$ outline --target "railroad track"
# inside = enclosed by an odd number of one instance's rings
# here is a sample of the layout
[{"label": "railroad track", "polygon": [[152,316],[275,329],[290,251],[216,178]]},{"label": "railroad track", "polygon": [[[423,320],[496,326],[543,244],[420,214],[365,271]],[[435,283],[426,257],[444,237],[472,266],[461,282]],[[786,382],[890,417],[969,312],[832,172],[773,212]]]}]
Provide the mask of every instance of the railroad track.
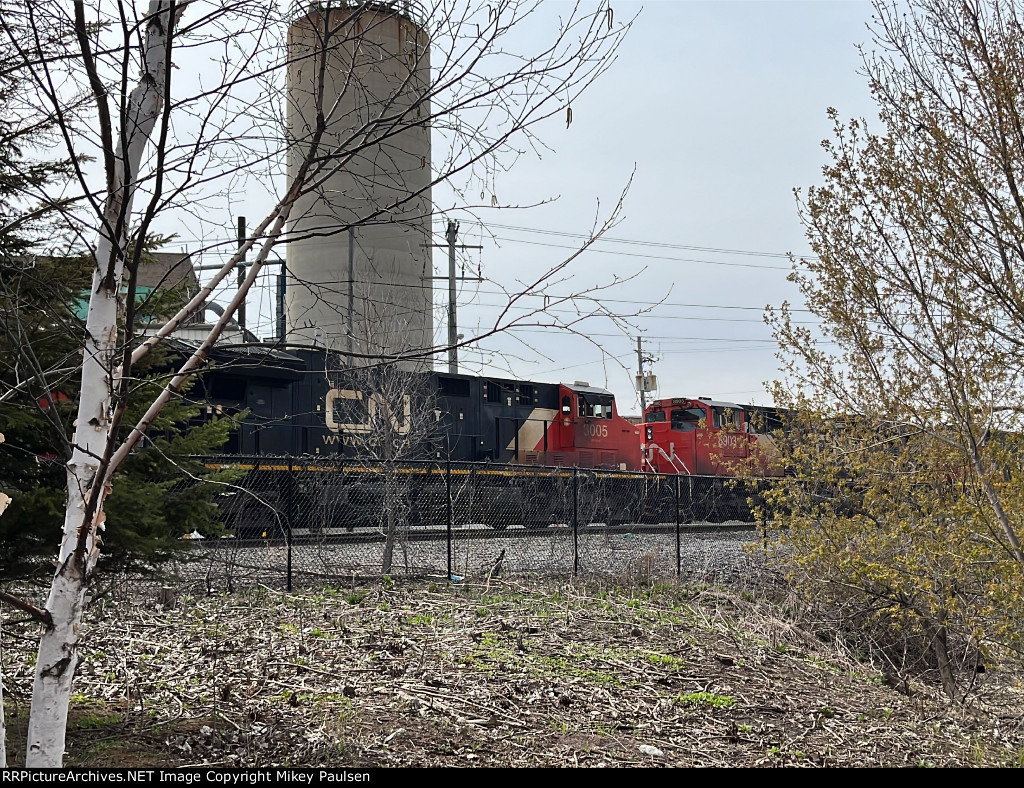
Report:
[{"label": "railroad track", "polygon": [[[451,531],[452,541],[477,540],[537,539],[572,535],[572,527],[565,525],[555,525],[541,528],[517,526],[498,528],[485,525],[469,524],[454,527]],[[351,531],[334,530],[314,533],[305,527],[292,530],[291,539],[292,545],[317,544],[369,544],[385,541],[385,535],[376,529],[358,529]],[[673,534],[677,528],[673,523],[660,524],[607,525],[595,524],[579,527],[578,536]],[[267,545],[280,547],[289,541],[284,532],[273,534],[238,537],[231,536],[202,541],[205,547],[230,547]],[[679,528],[681,535],[736,532],[753,532],[758,529],[755,523],[729,522],[725,523],[696,523],[682,524]],[[445,541],[448,537],[448,529],[440,526],[420,527],[403,532],[399,538],[413,542]]]}]

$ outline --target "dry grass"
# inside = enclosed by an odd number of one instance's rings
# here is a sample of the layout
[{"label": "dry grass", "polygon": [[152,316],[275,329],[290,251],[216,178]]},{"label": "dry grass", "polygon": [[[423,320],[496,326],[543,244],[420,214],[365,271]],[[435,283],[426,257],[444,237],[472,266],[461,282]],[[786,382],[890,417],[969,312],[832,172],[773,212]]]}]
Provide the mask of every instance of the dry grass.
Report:
[{"label": "dry grass", "polygon": [[[951,709],[924,680],[915,681],[909,697],[885,685],[874,666],[858,663],[795,626],[774,606],[732,589],[651,585],[643,564],[617,586],[492,579],[477,585],[382,585],[290,594],[271,592],[179,600],[171,610],[153,604],[98,607],[84,639],[71,725],[68,765],[506,766],[765,766],[1021,765],[1024,760],[1024,697],[1017,672],[989,669],[966,705]],[[30,676],[31,640],[4,639],[13,763],[18,761]]]}]

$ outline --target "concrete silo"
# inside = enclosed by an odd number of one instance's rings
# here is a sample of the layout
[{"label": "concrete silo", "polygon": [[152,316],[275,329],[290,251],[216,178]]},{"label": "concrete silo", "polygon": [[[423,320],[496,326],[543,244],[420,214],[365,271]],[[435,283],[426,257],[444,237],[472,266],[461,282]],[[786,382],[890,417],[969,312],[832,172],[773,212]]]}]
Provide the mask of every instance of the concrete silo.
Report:
[{"label": "concrete silo", "polygon": [[[317,152],[321,169],[312,173],[317,187],[296,203],[288,226],[286,308],[289,341],[319,345],[354,354],[390,354],[430,347],[433,339],[430,228],[431,145],[426,93],[430,85],[429,42],[411,2],[335,2],[309,4],[293,18],[289,31],[287,124],[292,140],[288,161],[288,176],[294,179],[317,128],[317,95],[321,89],[325,131]],[[403,364],[408,368],[423,368],[428,360]],[[367,363],[354,357],[354,365]]]}]

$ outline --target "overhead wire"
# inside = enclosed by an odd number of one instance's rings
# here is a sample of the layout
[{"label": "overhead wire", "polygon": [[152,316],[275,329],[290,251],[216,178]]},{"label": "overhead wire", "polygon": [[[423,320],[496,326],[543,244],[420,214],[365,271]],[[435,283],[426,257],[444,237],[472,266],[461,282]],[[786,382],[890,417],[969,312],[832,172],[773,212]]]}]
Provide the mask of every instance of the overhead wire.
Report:
[{"label": "overhead wire", "polygon": [[[518,301],[525,298],[544,299],[554,302],[593,302],[603,304],[622,304],[647,307],[666,307],[764,312],[766,307],[719,304],[700,304],[680,302],[615,298],[594,294],[565,294],[534,292],[519,292],[478,288],[473,291],[474,295],[494,295],[515,297]],[[313,282],[303,282],[303,287],[314,288],[322,292],[343,295],[347,294],[348,279]],[[428,289],[429,285],[392,282],[385,286],[391,289]],[[509,306],[507,301],[503,303],[470,302],[465,306],[502,307]],[[354,279],[352,284],[362,286],[380,285],[380,283],[365,279]],[[812,310],[791,308],[787,311],[794,313],[804,313],[813,314]],[[232,283],[226,282],[224,286],[229,287]],[[547,311],[552,308],[537,308]],[[727,319],[725,318],[703,318],[707,319]]]},{"label": "overhead wire", "polygon": [[[511,225],[467,219],[462,221],[462,225],[491,229],[528,233],[532,235],[543,235],[620,245],[702,252],[704,253],[782,259],[790,259],[790,253],[730,248],[624,238],[600,234],[596,239],[590,234],[515,225]],[[235,242],[232,238],[223,249],[209,249],[206,253],[229,254],[234,253],[234,248],[226,248]],[[187,240],[205,244],[206,238],[192,235]],[[444,241],[444,232],[431,232],[438,241]],[[793,255],[803,259],[817,259],[814,255]],[[177,237],[185,237],[183,232]],[[485,232],[482,237],[488,237]]]},{"label": "overhead wire", "polygon": [[[604,254],[662,261],[695,263],[700,264],[753,269],[782,270],[790,270],[790,266],[756,264],[750,263],[738,263],[690,258],[672,257],[661,255],[646,254],[635,252],[624,252],[617,250],[595,248],[591,246],[586,249],[585,253]],[[508,242],[528,245],[571,250],[578,250],[578,246],[574,246],[521,239],[512,239],[495,236],[498,240],[504,240]]]},{"label": "overhead wire", "polygon": [[[600,235],[595,242],[686,250],[712,253],[789,259],[790,253],[743,250],[672,243],[620,238],[606,235]],[[489,222],[468,221],[465,223],[477,226],[537,234],[589,240],[592,236],[585,234],[501,224]],[[810,257],[805,255],[798,255],[802,257]]]},{"label": "overhead wire", "polygon": [[[735,249],[602,236],[593,242],[661,249],[676,249],[721,254],[771,258],[790,258],[787,253]],[[575,298],[582,300],[591,300],[604,304],[627,304],[641,306],[666,306],[683,308],[735,310],[764,312],[764,307],[714,304],[693,304],[673,302],[655,302],[632,299],[599,297],[583,294]],[[788,266],[763,265],[654,255],[623,251],[591,248],[587,251],[606,254],[614,254],[667,261],[779,270],[788,270]],[[587,240],[592,238],[586,234],[502,224],[467,221],[466,224],[516,232],[528,232],[532,234]],[[682,320],[726,322],[763,322],[749,319],[662,315],[647,314],[647,318],[666,320]],[[575,249],[579,247],[561,245],[504,236],[492,236],[498,240],[556,248]],[[511,294],[521,298],[546,298],[557,301],[573,300],[568,296],[540,293]],[[478,301],[467,303],[465,308],[506,308],[507,303],[499,304]],[[472,295],[507,295],[504,291],[477,288]],[[575,310],[555,307],[541,307],[537,311],[571,313]],[[429,285],[395,283],[394,287],[426,287]],[[329,293],[331,283],[319,282],[317,287]],[[333,284],[347,286],[347,281],[339,280]],[[790,312],[811,312],[805,309],[791,309]],[[262,307],[257,320],[263,325]],[[266,323],[271,327],[275,321],[272,316]],[[814,325],[818,321],[808,321],[801,324]]]}]

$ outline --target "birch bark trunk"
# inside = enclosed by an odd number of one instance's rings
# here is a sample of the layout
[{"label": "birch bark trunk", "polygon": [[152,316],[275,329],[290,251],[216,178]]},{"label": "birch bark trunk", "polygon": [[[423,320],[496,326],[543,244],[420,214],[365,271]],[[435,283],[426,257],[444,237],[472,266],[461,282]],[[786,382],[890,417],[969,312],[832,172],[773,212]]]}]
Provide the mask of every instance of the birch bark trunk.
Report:
[{"label": "birch bark trunk", "polygon": [[[0,768],[7,769],[6,740],[6,736],[5,717],[3,707],[4,700],[3,685],[3,674],[2,667],[0,667]],[[2,666],[2,624],[0,624],[0,666]]]},{"label": "birch bark trunk", "polygon": [[133,199],[142,156],[164,105],[171,30],[189,0],[150,0],[143,44],[143,74],[132,92],[123,116],[125,121],[113,153],[114,169],[104,207],[103,220],[95,254],[95,267],[86,324],[81,390],[73,452],[67,467],[68,489],[66,516],[56,571],[46,604],[51,620],[41,635],[33,687],[25,765],[31,768],[60,767],[63,759],[69,702],[77,658],[79,632],[90,578],[98,556],[103,519],[103,459],[110,453],[110,415],[120,290]]},{"label": "birch bark trunk", "polygon": [[[4,685],[2,633],[2,621],[0,621],[0,768],[7,769],[6,742],[6,728],[4,708]],[[0,514],[1,516],[11,502],[11,498],[4,493],[0,493]],[[5,441],[4,435],[0,432],[0,444]]]}]

